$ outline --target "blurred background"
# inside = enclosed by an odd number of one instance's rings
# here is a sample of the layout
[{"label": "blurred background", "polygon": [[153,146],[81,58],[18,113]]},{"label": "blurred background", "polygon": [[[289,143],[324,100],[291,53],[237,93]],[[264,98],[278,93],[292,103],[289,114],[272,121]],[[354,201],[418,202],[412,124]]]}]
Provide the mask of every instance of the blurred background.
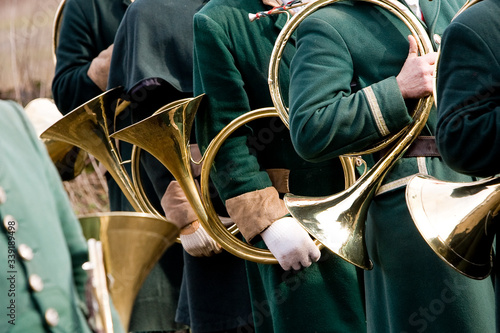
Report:
[{"label": "blurred background", "polygon": [[[53,43],[52,33],[55,16],[60,0],[0,0],[0,99],[15,100],[24,107],[32,100],[38,98],[52,98],[51,89],[51,84],[55,69],[52,47]],[[64,182],[64,184],[77,215],[83,215],[103,211],[109,211],[109,205],[107,199],[107,189],[106,184],[100,176],[94,171],[94,167],[89,163],[85,171],[72,181]]]}]

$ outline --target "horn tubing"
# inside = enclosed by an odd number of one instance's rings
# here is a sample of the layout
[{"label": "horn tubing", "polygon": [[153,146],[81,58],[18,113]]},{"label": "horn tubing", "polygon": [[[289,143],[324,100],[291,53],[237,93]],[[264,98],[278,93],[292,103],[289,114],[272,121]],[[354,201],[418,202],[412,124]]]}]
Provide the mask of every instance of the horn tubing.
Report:
[{"label": "horn tubing", "polygon": [[[387,174],[397,160],[413,142],[424,127],[433,103],[433,95],[419,100],[414,116],[414,121],[388,141],[376,148],[372,148],[362,153],[357,152],[349,155],[360,155],[370,153],[386,146],[397,138],[399,139],[385,156],[375,164],[373,168],[363,174],[352,187],[334,196],[319,198],[317,201],[322,203],[339,198],[344,198],[344,206],[348,200],[357,204],[359,211],[352,214],[347,214],[342,218],[348,221],[351,227],[365,222],[367,212],[371,199]],[[288,111],[284,104],[280,91],[278,76],[280,59],[287,42],[297,26],[309,15],[321,7],[338,2],[343,0],[319,0],[309,4],[299,13],[292,18],[281,32],[276,41],[271,58],[272,59],[269,69],[269,86],[274,105],[283,122],[289,126]],[[395,15],[406,24],[412,35],[416,38],[420,53],[424,54],[433,51],[432,44],[425,29],[415,16],[408,8],[396,1],[384,0],[357,0],[371,3],[380,6]],[[303,220],[297,210],[301,209],[308,210],[315,205],[314,198],[307,198],[286,194],[285,203],[290,212],[312,236],[321,241],[326,239],[317,231],[323,228],[309,228],[307,221]],[[358,262],[354,262],[344,253],[337,253],[344,259],[362,268],[371,269],[371,262],[365,258],[357,258]],[[326,209],[330,211],[337,207],[344,209],[338,202],[334,206]],[[340,249],[348,248],[349,244],[343,243]],[[364,227],[350,228],[363,231]],[[334,216],[340,216],[347,209]],[[359,198],[363,198],[363,203],[359,203]],[[319,220],[314,221],[319,226]],[[357,199],[352,199],[353,195]],[[325,246],[330,247],[324,242]]]}]

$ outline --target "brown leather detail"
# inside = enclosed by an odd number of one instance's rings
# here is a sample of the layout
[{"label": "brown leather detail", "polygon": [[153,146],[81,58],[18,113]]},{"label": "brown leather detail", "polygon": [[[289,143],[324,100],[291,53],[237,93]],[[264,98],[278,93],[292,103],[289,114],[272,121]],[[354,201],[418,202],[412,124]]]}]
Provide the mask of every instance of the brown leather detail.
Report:
[{"label": "brown leather detail", "polygon": [[[440,155],[436,145],[435,138],[434,136],[418,136],[410,146],[404,153],[403,157],[439,157]],[[388,147],[383,149],[375,153],[375,156],[379,159],[386,155],[393,146]]]},{"label": "brown leather detail", "polygon": [[226,208],[228,213],[239,229],[244,238],[249,242],[267,228],[276,220],[289,213],[285,206],[283,200],[280,199],[277,190],[273,187],[268,187],[263,189],[245,193],[236,197],[226,200]]},{"label": "brown leather detail", "polygon": [[166,190],[161,200],[161,205],[164,211],[166,219],[170,222],[174,224],[181,229],[185,226],[196,220],[197,220],[197,216],[186,197],[180,185],[177,181],[171,181]]},{"label": "brown leather detail", "polygon": [[268,174],[273,185],[279,193],[288,193],[290,192],[289,187],[289,178],[290,170],[286,169],[265,169]]},{"label": "brown leather detail", "polygon": [[436,145],[435,136],[420,136],[416,138],[416,139],[405,152],[404,157],[439,157],[440,155]]}]

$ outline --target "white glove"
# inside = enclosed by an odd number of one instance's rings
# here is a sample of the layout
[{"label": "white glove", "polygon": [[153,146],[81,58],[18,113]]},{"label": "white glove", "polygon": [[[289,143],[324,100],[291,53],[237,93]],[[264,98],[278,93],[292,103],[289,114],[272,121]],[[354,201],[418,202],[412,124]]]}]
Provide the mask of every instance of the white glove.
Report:
[{"label": "white glove", "polygon": [[197,257],[207,257],[221,252],[222,250],[220,245],[218,244],[211,238],[198,221],[194,221],[194,222],[181,229],[180,237],[181,243],[185,251],[191,255]]},{"label": "white glove", "polygon": [[113,50],[113,44],[106,49],[100,52],[100,53],[97,57],[93,59],[87,72],[87,74],[92,81],[103,91],[105,91],[107,87],[108,79],[110,68],[111,59]]},{"label": "white glove", "polygon": [[304,267],[309,267],[313,262],[317,262],[321,255],[320,251],[306,231],[300,226],[296,220],[291,217],[285,217],[277,220],[262,232],[261,236],[271,253],[276,257],[281,267],[285,270],[293,269],[298,270]]},{"label": "white glove", "polygon": [[177,181],[171,181],[161,201],[162,208],[164,209],[165,215],[168,221],[176,225],[180,230],[180,239],[183,247],[190,255],[198,257],[209,256],[222,252],[221,248],[207,233],[197,220],[197,216],[188,201],[180,185]]}]

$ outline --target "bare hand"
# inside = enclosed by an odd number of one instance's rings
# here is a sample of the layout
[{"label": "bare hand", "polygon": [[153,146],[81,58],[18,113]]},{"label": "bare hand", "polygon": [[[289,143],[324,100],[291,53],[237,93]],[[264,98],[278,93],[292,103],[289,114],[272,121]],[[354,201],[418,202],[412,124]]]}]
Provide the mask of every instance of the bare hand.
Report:
[{"label": "bare hand", "polygon": [[107,87],[108,79],[113,48],[113,44],[106,49],[101,52],[97,57],[92,60],[91,64],[87,73],[90,79],[103,91],[105,91]]},{"label": "bare hand", "polygon": [[437,52],[432,52],[418,57],[418,48],[417,43],[414,37],[411,34],[408,38],[410,43],[409,50],[409,54],[400,72],[396,78],[399,87],[402,94],[403,98],[420,98],[425,97],[431,94],[433,90],[433,78],[437,56]]}]

